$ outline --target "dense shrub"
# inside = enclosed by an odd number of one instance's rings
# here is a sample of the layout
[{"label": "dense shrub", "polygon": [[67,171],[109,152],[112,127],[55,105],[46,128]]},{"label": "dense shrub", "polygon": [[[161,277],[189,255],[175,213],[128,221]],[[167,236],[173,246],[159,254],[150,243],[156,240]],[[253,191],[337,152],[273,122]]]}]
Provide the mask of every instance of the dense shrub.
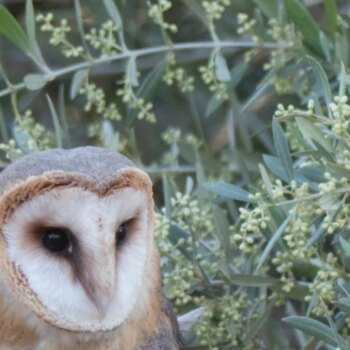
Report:
[{"label": "dense shrub", "polygon": [[38,2],[34,8],[31,0],[0,7],[0,32],[4,39],[0,51],[0,130],[4,155],[3,166],[27,153],[48,148],[95,144],[125,153],[150,174],[154,180],[157,209],[155,233],[162,256],[163,290],[174,304],[189,349],[350,349],[350,279],[348,274],[350,251],[349,201],[350,187],[350,104],[347,96],[349,92],[349,20],[346,1],[326,0],[313,6],[298,0],[254,0],[112,1],[74,0],[74,7],[63,1],[55,1],[49,5]]}]

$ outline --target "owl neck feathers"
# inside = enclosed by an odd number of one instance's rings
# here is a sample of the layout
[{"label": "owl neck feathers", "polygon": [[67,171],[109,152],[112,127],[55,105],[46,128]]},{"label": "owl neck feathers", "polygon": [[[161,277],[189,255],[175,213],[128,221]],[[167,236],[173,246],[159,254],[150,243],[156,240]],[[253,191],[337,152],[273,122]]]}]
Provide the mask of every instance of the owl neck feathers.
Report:
[{"label": "owl neck feathers", "polygon": [[121,350],[127,350],[136,349],[156,332],[160,317],[161,311],[160,298],[161,300],[159,269],[159,259],[157,249],[153,243],[153,254],[150,254],[150,261],[145,272],[145,277],[144,284],[137,301],[132,311],[126,320],[122,324],[112,331],[91,333],[77,332],[73,332],[62,330],[50,325],[35,315],[24,305],[18,302],[13,294],[5,287],[6,283],[0,277],[0,349],[7,348],[14,350],[42,350],[47,349],[56,350],[64,348],[79,350],[112,350],[116,349]]}]

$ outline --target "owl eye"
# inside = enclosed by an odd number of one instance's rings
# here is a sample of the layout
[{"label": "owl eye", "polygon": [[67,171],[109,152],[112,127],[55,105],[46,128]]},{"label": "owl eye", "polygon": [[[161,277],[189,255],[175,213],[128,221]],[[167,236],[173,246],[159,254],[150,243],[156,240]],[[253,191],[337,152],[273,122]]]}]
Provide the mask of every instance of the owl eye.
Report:
[{"label": "owl eye", "polygon": [[125,239],[127,235],[127,227],[125,223],[120,226],[119,227],[116,234],[116,245],[119,246]]},{"label": "owl eye", "polygon": [[46,228],[43,233],[42,242],[45,247],[46,248],[52,252],[60,252],[68,250],[70,246],[70,241],[68,236],[68,232],[64,229],[60,228]]}]

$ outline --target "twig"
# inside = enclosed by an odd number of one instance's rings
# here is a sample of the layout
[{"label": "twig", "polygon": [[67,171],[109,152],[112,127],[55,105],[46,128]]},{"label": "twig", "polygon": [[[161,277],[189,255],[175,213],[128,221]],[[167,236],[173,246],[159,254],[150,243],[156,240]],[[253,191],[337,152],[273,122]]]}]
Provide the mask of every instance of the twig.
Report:
[{"label": "twig", "polygon": [[[167,52],[171,49],[166,45],[161,46],[132,50],[108,56],[104,56],[93,59],[90,61],[86,61],[78,63],[53,71],[51,71],[43,75],[43,77],[46,81],[51,81],[56,79],[61,76],[83,69],[89,68],[119,60],[127,59],[134,56],[135,57],[151,55]],[[180,43],[172,45],[171,50],[176,51],[221,48],[251,48],[274,49],[286,48],[289,46],[283,46],[273,43],[266,43],[260,44],[248,41],[227,41],[215,42],[209,41],[211,42],[196,42]],[[0,97],[2,97],[21,90],[25,89],[25,85],[22,81],[21,83],[15,84],[1,91],[0,92]]]}]

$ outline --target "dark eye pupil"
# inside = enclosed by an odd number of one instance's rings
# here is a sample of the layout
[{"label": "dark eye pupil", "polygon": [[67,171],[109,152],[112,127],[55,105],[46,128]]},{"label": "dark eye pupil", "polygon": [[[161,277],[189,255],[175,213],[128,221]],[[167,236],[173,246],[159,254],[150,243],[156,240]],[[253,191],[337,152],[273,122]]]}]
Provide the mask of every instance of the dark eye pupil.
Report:
[{"label": "dark eye pupil", "polygon": [[123,242],[127,234],[127,228],[125,224],[122,224],[119,228],[116,235],[116,242],[117,246]]},{"label": "dark eye pupil", "polygon": [[44,231],[42,241],[44,246],[49,250],[53,252],[60,252],[64,251],[68,249],[70,244],[67,232],[63,229],[57,228],[49,228]]}]

